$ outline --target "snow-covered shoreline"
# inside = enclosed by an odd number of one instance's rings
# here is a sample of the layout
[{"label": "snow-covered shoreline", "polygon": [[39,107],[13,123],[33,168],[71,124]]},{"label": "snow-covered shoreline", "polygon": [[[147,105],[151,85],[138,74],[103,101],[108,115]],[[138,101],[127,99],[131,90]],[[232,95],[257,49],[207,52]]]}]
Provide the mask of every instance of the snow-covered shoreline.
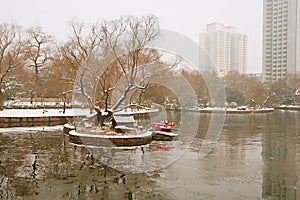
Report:
[{"label": "snow-covered shoreline", "polygon": [[81,109],[77,108],[71,109],[66,109],[64,114],[63,112],[63,109],[59,108],[61,109],[6,109],[2,111],[0,111],[0,117],[60,117],[79,116],[85,116],[89,114],[89,110],[87,109]]},{"label": "snow-covered shoreline", "polygon": [[8,134],[14,133],[18,133],[35,132],[49,132],[56,131],[61,132],[63,129],[63,125],[57,125],[55,126],[42,126],[24,127],[14,127],[4,128],[0,128],[0,132],[1,134],[6,133],[10,133]]}]

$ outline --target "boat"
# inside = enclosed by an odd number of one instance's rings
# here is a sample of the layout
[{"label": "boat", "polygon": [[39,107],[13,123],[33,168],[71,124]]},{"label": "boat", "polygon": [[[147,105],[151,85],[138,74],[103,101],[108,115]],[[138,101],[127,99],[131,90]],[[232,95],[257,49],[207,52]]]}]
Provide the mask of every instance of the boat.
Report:
[{"label": "boat", "polygon": [[81,127],[76,127],[76,130],[71,130],[69,133],[69,141],[75,144],[80,144],[97,146],[108,147],[126,147],[146,145],[152,141],[152,132],[146,130],[142,127],[137,125],[136,121],[134,120],[133,116],[124,117],[118,116],[114,116],[112,123],[106,123],[105,126]]},{"label": "boat", "polygon": [[177,133],[173,133],[172,131],[172,127],[176,126],[175,125],[174,123],[170,123],[166,121],[167,122],[157,122],[151,123],[151,124],[153,128],[149,129],[152,131],[152,140],[159,140],[166,141],[170,141],[177,137],[178,135]]},{"label": "boat", "polygon": [[175,147],[171,146],[172,144],[166,141],[155,141],[157,142],[152,142],[149,146],[149,150],[154,151],[172,151],[174,148]]}]

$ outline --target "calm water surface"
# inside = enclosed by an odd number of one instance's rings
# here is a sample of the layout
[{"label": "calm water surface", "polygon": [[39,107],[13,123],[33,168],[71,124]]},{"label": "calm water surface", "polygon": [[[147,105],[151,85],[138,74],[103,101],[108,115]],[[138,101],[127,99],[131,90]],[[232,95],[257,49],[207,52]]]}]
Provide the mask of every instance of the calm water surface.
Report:
[{"label": "calm water surface", "polygon": [[[153,142],[142,149],[140,148],[130,150],[112,151],[94,147],[79,146],[70,143],[67,136],[62,135],[61,127],[46,131],[39,130],[33,131],[0,129],[0,199],[134,199],[259,199],[300,199],[300,141],[300,111],[275,111],[274,113],[262,114],[227,115],[222,132],[213,149],[204,156],[201,147],[210,123],[212,114],[186,113],[185,117],[192,123],[194,119],[200,119],[200,125],[197,134],[188,134],[189,130],[179,129],[179,134],[187,136],[172,142]],[[168,113],[168,119],[179,123],[181,118],[180,113]],[[133,171],[132,166],[140,170]],[[148,120],[140,121],[146,124]]]}]

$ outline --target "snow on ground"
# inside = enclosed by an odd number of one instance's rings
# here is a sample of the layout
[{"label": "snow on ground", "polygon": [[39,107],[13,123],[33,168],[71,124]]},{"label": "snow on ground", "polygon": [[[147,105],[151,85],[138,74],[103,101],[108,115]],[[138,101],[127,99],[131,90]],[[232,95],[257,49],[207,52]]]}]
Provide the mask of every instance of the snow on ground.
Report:
[{"label": "snow on ground", "polygon": [[6,109],[2,111],[0,111],[0,117],[48,117],[67,116],[79,116],[88,115],[89,113],[89,109],[82,109],[77,108],[73,109],[66,109],[65,115],[63,112],[63,109]]},{"label": "snow on ground", "polygon": [[0,133],[16,133],[33,132],[43,132],[58,131],[62,131],[63,129],[63,125],[59,125],[55,126],[44,126],[28,127],[20,127],[4,128],[0,128]]}]

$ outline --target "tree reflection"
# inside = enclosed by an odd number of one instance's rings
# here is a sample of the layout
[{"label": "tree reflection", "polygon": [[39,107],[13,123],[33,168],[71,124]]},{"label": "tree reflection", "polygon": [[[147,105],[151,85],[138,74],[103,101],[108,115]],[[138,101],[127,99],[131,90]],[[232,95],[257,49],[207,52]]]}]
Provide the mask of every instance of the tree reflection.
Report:
[{"label": "tree reflection", "polygon": [[[299,112],[288,112],[276,111],[269,114],[233,115],[227,116],[222,134],[213,150],[205,158],[200,158],[198,154],[211,118],[211,114],[200,114],[200,127],[196,136],[190,139],[190,146],[185,155],[168,167],[142,173],[127,173],[103,164],[97,157],[98,152],[94,152],[84,146],[75,146],[69,142],[68,137],[59,132],[44,132],[0,133],[0,199],[180,199],[184,198],[193,199],[233,199],[237,198],[250,199],[258,198],[267,199],[299,199],[300,195],[296,189],[300,187],[298,179],[300,175],[300,161],[299,157],[300,149],[299,137],[300,129],[300,117]],[[180,116],[175,113],[168,113],[169,120],[180,121]],[[155,158],[162,152],[156,150],[153,154]],[[136,156],[143,156],[142,151],[136,151]],[[151,148],[145,148],[143,153],[148,154]],[[191,112],[189,121],[197,114]]]}]

